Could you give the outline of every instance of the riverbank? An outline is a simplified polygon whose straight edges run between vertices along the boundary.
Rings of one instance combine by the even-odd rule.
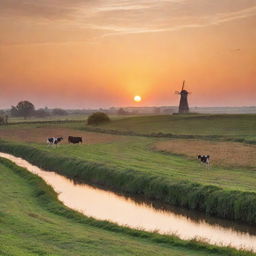
[[[101,255],[185,255],[197,255],[201,256],[208,255],[218,256],[223,255],[255,255],[252,253],[239,251],[229,248],[221,248],[200,243],[193,241],[183,241],[175,237],[159,235],[155,233],[149,233],[118,226],[104,221],[97,221],[91,218],[87,218],[80,214],[71,210],[64,206],[58,201],[56,193],[38,177],[4,159],[0,158],[0,179],[4,182],[5,186],[0,187],[1,206],[0,219],[0,230],[5,231],[0,233],[0,255]]]
[[[200,211],[209,215],[243,222],[256,225],[256,193],[252,192],[245,192],[237,190],[226,189],[216,186],[191,182],[187,180],[167,180],[152,174],[149,175],[131,170],[119,170],[114,168],[110,168],[104,165],[85,161],[80,159],[65,156],[46,151],[27,145],[17,144],[5,142],[0,142],[0,150],[21,157],[38,166],[46,170],[53,170],[60,174],[65,176],[78,182],[90,184],[103,187],[110,190],[126,193],[132,196],[142,196],[148,199],[153,199],[167,204]]]

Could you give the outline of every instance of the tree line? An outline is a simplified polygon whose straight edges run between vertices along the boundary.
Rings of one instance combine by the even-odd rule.
[[[22,117],[25,119],[32,117],[38,117],[42,118],[47,117],[51,115],[59,115],[61,116],[68,115],[67,111],[59,108],[57,108],[50,110],[47,108],[45,108],[35,109],[35,107],[31,102],[27,101],[21,101],[15,106],[11,106],[10,115],[13,117]]]

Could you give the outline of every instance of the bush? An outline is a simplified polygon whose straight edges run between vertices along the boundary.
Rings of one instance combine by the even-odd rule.
[[[102,112],[98,112],[91,114],[88,118],[88,122],[87,120],[88,125],[97,125],[103,123],[110,122],[110,119],[107,114],[106,114]]]

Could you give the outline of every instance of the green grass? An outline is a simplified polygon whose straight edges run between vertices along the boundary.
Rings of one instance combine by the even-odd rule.
[[[32,117],[25,119],[22,117],[9,117],[8,119],[8,123],[11,124],[18,124],[27,123],[27,124],[31,123],[48,122],[67,122],[65,121],[74,122],[78,122],[80,121],[86,123],[88,118],[89,114],[67,114],[69,115],[55,116],[57,115],[52,116],[48,116],[43,118],[41,117]],[[112,120],[117,120],[122,119],[125,117],[118,115],[109,115]]]
[[[6,150],[44,167],[54,170],[58,167],[58,172],[72,178],[78,178],[83,182],[102,184],[109,188],[115,188],[123,193],[122,181],[131,175],[133,181],[140,180],[138,184],[132,185],[126,189],[133,194],[140,193],[147,194],[148,198],[160,193],[156,198],[168,203],[193,209],[198,209],[215,216],[240,220],[256,224],[256,213],[253,204],[256,193],[256,174],[255,167],[250,166],[236,167],[229,167],[213,166],[208,170],[196,161],[181,155],[169,154],[154,151],[150,148],[154,142],[161,140],[161,138],[150,137],[153,131],[171,133],[182,135],[181,128],[184,134],[196,136],[202,134],[206,136],[222,136],[222,133],[230,139],[242,138],[246,140],[255,136],[255,115],[183,115],[181,116],[155,116],[133,117],[120,120],[114,120],[111,124],[102,126],[108,132],[107,128],[116,129],[120,132],[129,130],[149,135],[149,137],[131,136],[126,136],[124,140],[106,143],[89,145],[62,145],[58,148],[48,147],[44,144],[30,144],[28,148],[25,143],[0,143],[1,150]],[[40,123],[36,124],[22,124],[10,126],[13,132],[20,127],[46,127],[66,127],[76,129],[83,129],[87,126],[82,122],[63,122],[59,124]],[[176,202],[169,193],[176,193],[180,188],[183,192],[196,188],[196,203],[190,202],[186,193],[184,198],[179,196]],[[204,201],[208,195],[208,186],[214,186],[214,190],[223,191],[215,199],[206,203]],[[235,205],[235,197],[238,193],[251,210],[250,214],[246,208]],[[231,204],[227,214],[221,207],[227,201]],[[254,195],[247,196],[242,192],[250,192]],[[169,192],[164,195],[166,185]],[[231,201],[225,200],[230,197],[234,197]],[[143,187],[138,190],[139,183]],[[151,184],[155,189],[150,190]],[[90,174],[94,171],[99,174]],[[219,210],[215,210],[218,204]],[[202,196],[201,187],[204,192]]]
[[[247,253],[227,248],[220,248],[213,246],[205,245],[195,242],[190,242],[182,241],[174,237],[162,236],[157,234],[131,230],[127,228],[123,228],[107,222],[97,221],[93,219],[85,217],[63,206],[57,199],[55,192],[39,178],[23,169],[18,167],[6,160],[0,159],[0,179],[2,186],[0,186],[0,255],[5,256],[28,256],[47,255],[51,256],[104,255],[166,255],[177,256],[232,255],[254,255],[251,253]]]
[[[156,169],[148,170],[147,167],[143,170],[138,169],[141,165],[135,166],[134,169],[128,168],[133,159],[125,160],[126,168],[89,161],[89,157],[75,157],[74,150],[81,155],[82,149],[87,147],[90,151],[90,146],[72,145],[55,148],[37,145],[33,147],[30,145],[0,142],[0,150],[6,152],[19,156],[46,170],[53,170],[69,178],[79,182],[103,186],[108,189],[123,193],[127,193],[132,196],[142,196],[147,199],[152,199],[163,203],[200,211],[213,216],[256,224],[256,194],[254,189],[253,191],[254,184],[251,184],[252,189],[245,190],[240,189],[246,184],[237,185],[235,190],[231,184],[228,188],[222,180],[223,174],[219,169],[219,179],[215,174],[215,170],[208,171],[201,167],[201,178],[206,180],[215,175],[220,184],[215,185],[204,182],[198,182],[198,179],[192,180],[193,176],[198,174],[199,164],[193,175],[192,169],[186,171],[191,173],[190,176],[181,173],[182,168],[175,170],[178,166],[183,164],[182,158],[177,156],[170,160],[177,167],[167,170],[162,170],[161,161],[155,163]],[[106,151],[101,153],[97,149],[92,155],[102,154],[104,159],[110,158],[109,151],[114,148],[112,142],[109,148],[105,148]],[[130,151],[136,159],[140,161],[142,156],[137,146],[135,145]],[[236,174],[234,170],[229,170],[229,178],[232,179]],[[156,156],[152,155],[152,159],[148,158],[148,162],[156,160]],[[158,153],[160,157],[168,157],[168,156]],[[240,175],[236,177],[238,183]],[[250,179],[246,177],[249,183]]]
[[[87,120],[88,115],[84,114],[67,114],[69,115],[55,116],[48,116],[43,118],[39,117],[32,117],[25,119],[22,117],[9,117],[8,122],[11,123],[22,123],[39,122],[56,121],[74,121]]]
[[[230,189],[256,192],[256,173],[255,168],[233,168],[213,166],[208,170],[197,161],[197,159],[194,160],[188,159],[183,156],[162,153],[151,150],[151,145],[157,140],[153,138],[131,137],[124,141],[101,144],[85,145],[62,145],[56,149],[51,147],[47,147],[44,145],[33,144],[33,146],[41,150],[49,152],[61,156],[67,156],[82,160],[103,164],[108,167],[124,171],[129,169],[147,175],[155,175],[165,179],[166,181],[181,180],[187,180],[192,182],[218,186],[223,188]]]
[[[135,134],[167,136],[173,135],[180,136],[194,136],[214,138],[223,138],[241,141],[256,143],[256,116],[255,114],[213,115],[205,114],[207,115],[190,114],[192,115],[169,115],[147,116],[141,116],[121,119],[119,120],[114,120],[110,123],[101,125],[96,127],[87,127],[87,129],[93,129],[97,128],[103,131],[114,131]]]

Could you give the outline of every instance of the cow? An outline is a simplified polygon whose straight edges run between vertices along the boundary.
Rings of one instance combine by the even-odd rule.
[[[47,143],[50,145],[54,145],[57,146],[57,144],[61,142],[63,139],[63,137],[56,137],[58,138],[54,137],[49,138],[47,139]]]
[[[210,156],[208,155],[198,155],[197,159],[198,157],[198,160],[200,160],[202,164],[206,164],[209,165],[210,161],[209,162]]]
[[[83,143],[82,138],[83,137],[78,137],[70,136],[68,138],[68,142],[74,144],[82,143],[81,144]]]

